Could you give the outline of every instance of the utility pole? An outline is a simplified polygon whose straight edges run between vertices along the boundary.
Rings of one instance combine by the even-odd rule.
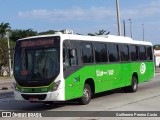
[[[131,39],[133,37],[132,34],[132,19],[129,19],[130,23],[130,31]]]
[[[119,4],[119,0],[116,0],[116,6],[117,14],[117,18],[118,30],[118,35],[121,36],[121,25],[120,22],[121,24],[120,19],[120,13]]]
[[[143,42],[144,40],[144,24],[142,24],[142,28],[143,36]]]
[[[9,76],[11,77],[12,76],[11,71],[12,67],[11,69],[11,62],[10,49],[9,36],[9,32],[6,32],[6,36],[8,43],[8,52],[9,62],[8,60],[9,64]]]
[[[123,20],[123,24],[124,30],[124,36],[126,36],[126,31],[125,20]]]

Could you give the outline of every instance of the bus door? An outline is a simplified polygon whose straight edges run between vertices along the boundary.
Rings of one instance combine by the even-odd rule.
[[[120,44],[119,47],[120,56],[121,64],[121,71],[120,76],[121,74],[121,80],[122,82],[120,86],[124,86],[129,82],[130,84],[131,78],[131,72],[132,72],[130,60],[129,53],[129,46],[125,44]]]
[[[109,66],[108,63],[108,57],[107,53],[106,44],[100,43],[95,43],[94,45],[95,57],[96,67],[95,71],[96,75],[96,92],[100,92],[102,91],[109,90],[110,88],[111,83],[111,79],[108,78],[108,69],[109,71],[108,66]]]
[[[109,60],[108,67],[108,79],[110,79],[111,83],[111,89],[118,88],[120,86],[121,86],[122,81],[121,80],[120,75],[121,67],[119,53],[118,44],[114,43],[107,43],[107,47]]]

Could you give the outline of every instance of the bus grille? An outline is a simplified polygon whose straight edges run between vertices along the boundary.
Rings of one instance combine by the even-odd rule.
[[[39,100],[44,100],[45,99],[47,95],[46,94],[34,95],[29,94],[31,95],[21,94],[22,96],[25,100],[29,100],[31,98],[37,98]]]

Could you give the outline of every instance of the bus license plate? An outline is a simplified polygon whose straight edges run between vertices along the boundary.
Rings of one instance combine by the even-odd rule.
[[[38,98],[29,98],[29,101],[38,101]]]

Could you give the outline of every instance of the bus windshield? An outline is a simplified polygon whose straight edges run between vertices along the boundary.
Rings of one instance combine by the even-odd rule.
[[[56,46],[52,45],[54,46],[43,47],[45,46],[25,47],[21,47],[21,48],[16,50],[15,52],[14,63],[14,75],[16,79],[19,84],[25,86],[25,85],[30,86],[31,86],[34,84],[41,85],[41,84],[45,85],[45,83],[49,83],[57,76],[58,76],[60,69],[60,48],[57,46]]]

